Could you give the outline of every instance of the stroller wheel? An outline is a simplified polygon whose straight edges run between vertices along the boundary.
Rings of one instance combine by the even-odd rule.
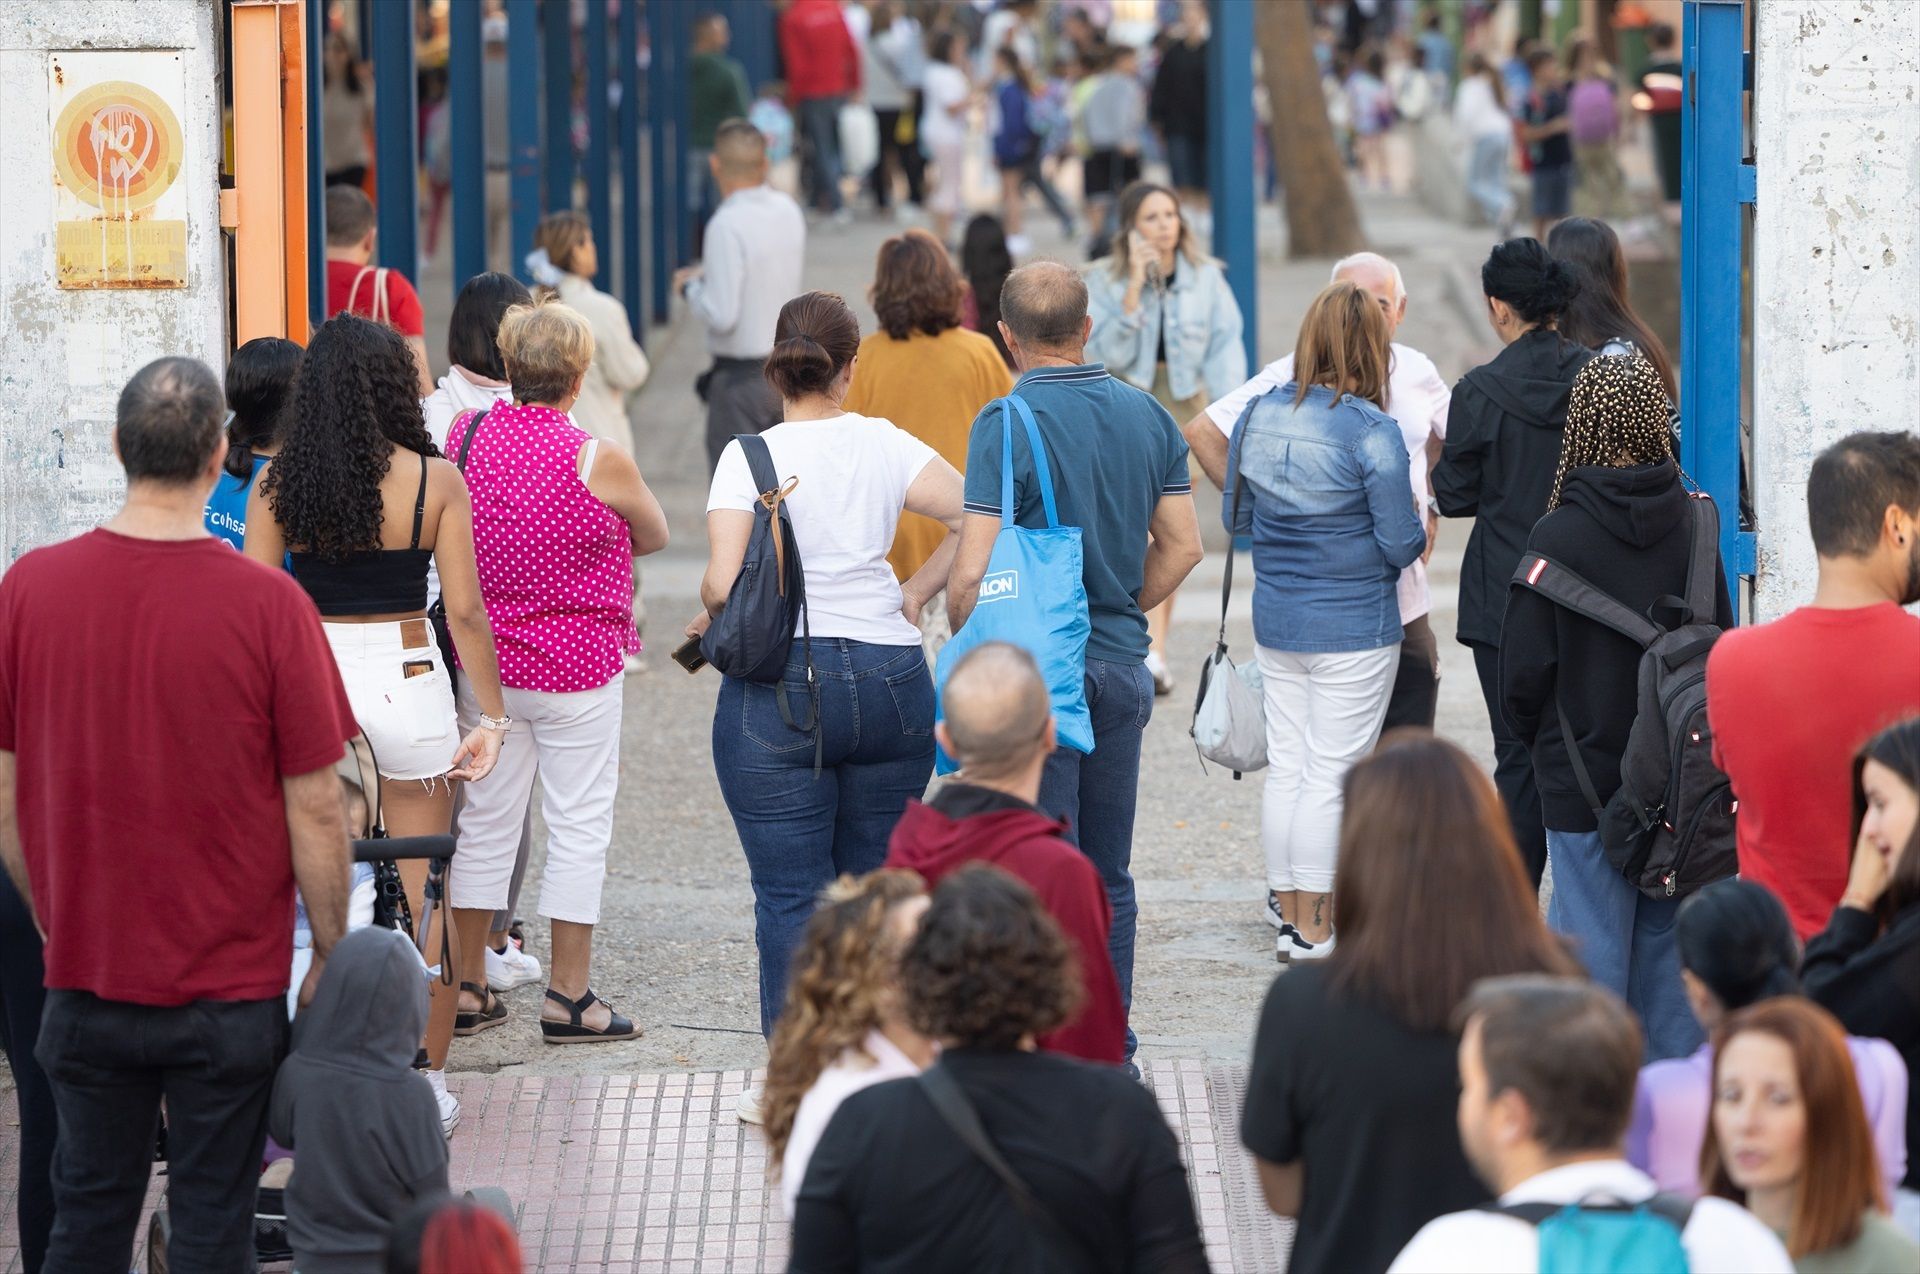
[[[171,1235],[171,1226],[169,1216],[163,1202],[162,1206],[155,1211],[148,1226],[146,1274],[167,1274],[170,1268],[167,1254]]]

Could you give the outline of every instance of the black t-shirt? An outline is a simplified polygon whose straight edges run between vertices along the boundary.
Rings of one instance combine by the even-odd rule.
[[[1273,1164],[1304,1163],[1303,1199],[1290,1266],[1291,1274],[1379,1274],[1426,1221],[1487,1202],[1491,1194],[1473,1175],[1459,1144],[1455,1121],[1459,1087],[1454,1036],[1411,1031],[1378,1007],[1330,993],[1324,967],[1295,967],[1278,978],[1269,993],[1257,1028],[1240,1137],[1252,1154]]]
[[[1531,93],[1524,107],[1525,123],[1536,126],[1543,125],[1565,117],[1568,112],[1568,96],[1564,88]],[[1532,143],[1532,160],[1536,168],[1550,168],[1570,165],[1574,159],[1570,133],[1560,132]]]
[[[952,1274],[1140,1270],[1183,1274],[1208,1268],[1177,1143],[1151,1094],[1123,1071],[1050,1054],[957,1049],[941,1059],[975,1109],[989,1138],[1061,1225],[1078,1238],[1084,1259],[1068,1267],[1053,1260],[1038,1228],[1018,1211],[998,1177],[965,1146],[933,1107],[917,1079],[890,1080],[855,1094],[842,1103],[813,1153],[796,1202],[790,1270]]]

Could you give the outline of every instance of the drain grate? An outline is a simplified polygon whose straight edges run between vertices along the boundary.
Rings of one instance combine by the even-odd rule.
[[[1296,1223],[1274,1216],[1266,1207],[1253,1158],[1239,1143],[1239,1120],[1246,1093],[1246,1068],[1238,1066],[1209,1067],[1210,1102],[1220,1153],[1221,1184],[1226,1198],[1228,1238],[1234,1274],[1280,1274],[1287,1269]]]

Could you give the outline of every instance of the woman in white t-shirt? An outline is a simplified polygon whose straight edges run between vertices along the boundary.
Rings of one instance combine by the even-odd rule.
[[[921,142],[936,169],[927,201],[927,209],[933,214],[935,232],[942,242],[950,245],[953,220],[963,210],[964,164],[968,137],[966,115],[972,103],[973,88],[965,67],[966,51],[964,42],[950,29],[933,35],[922,86]]]
[[[934,686],[920,645],[919,612],[946,584],[962,519],[962,481],[956,470],[928,445],[888,421],[843,410],[860,341],[859,321],[837,295],[811,291],[782,308],[764,374],[783,399],[783,422],[763,432],[804,567],[809,640],[796,634],[781,685],[722,679],[711,741],[720,786],[745,850],[754,889],[762,1031],[769,1036],[783,1006],[789,957],[821,891],[839,875],[871,872],[883,863],[889,835],[909,800],[922,795],[933,768]],[[722,451],[708,498],[709,563],[700,589],[705,611],[687,630],[697,636],[723,608],[742,565],[761,494],[737,439]],[[951,533],[905,584],[897,583],[887,558],[903,508],[940,521]]]

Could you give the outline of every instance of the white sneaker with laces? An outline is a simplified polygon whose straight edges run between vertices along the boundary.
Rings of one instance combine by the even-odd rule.
[[[429,1070],[424,1073],[434,1093],[444,1137],[450,1139],[460,1121],[461,1110],[459,1100],[446,1088],[445,1070]]]
[[[488,985],[495,993],[504,993],[522,985],[538,982],[542,976],[542,967],[537,958],[529,954],[509,941],[505,951],[497,952],[488,947],[485,954],[485,963]]]
[[[1272,891],[1268,891],[1265,895],[1263,906],[1263,917],[1268,925],[1277,930],[1283,930],[1291,928],[1279,910]]]
[[[740,1122],[755,1126],[764,1124],[764,1113],[762,1107],[763,1085],[752,1085],[741,1092],[736,1100],[735,1107],[736,1115]]]

